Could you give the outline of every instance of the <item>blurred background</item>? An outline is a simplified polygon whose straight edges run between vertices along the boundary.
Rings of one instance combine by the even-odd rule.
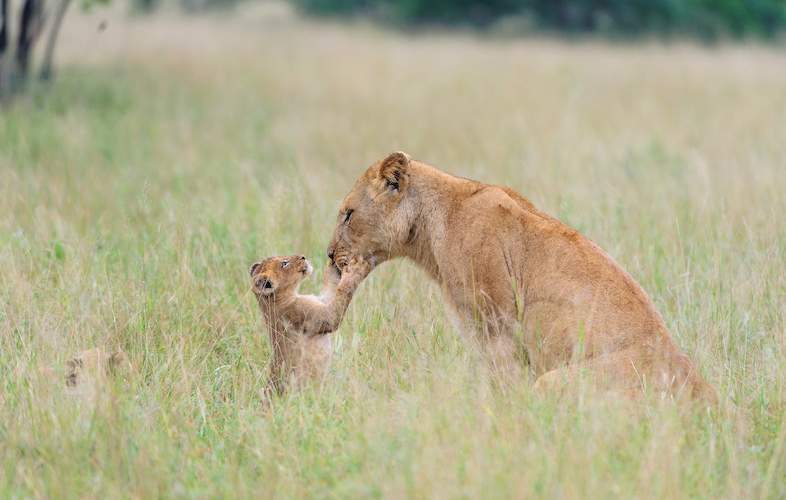
[[[689,37],[707,42],[722,39],[745,39],[776,40],[780,38],[786,22],[786,4],[780,0],[427,0],[290,0],[289,5],[306,16],[372,20],[383,25],[405,29],[452,28],[474,29],[486,34],[517,36],[547,33],[562,36],[598,35],[616,39],[651,37],[666,39]],[[125,4],[126,0],[83,0],[77,3],[70,0],[2,0],[0,7],[0,59],[11,59],[1,65],[0,82],[5,92],[27,78],[36,46],[41,45],[42,57],[39,74],[44,79],[51,77],[53,55],[56,49],[60,28],[69,9],[91,10],[113,4]],[[153,15],[158,11],[178,9],[182,12],[228,11],[260,3],[246,0],[132,0],[122,7],[138,15]]]

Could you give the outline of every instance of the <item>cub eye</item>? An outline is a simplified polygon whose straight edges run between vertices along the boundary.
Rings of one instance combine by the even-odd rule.
[[[344,221],[343,220],[344,224],[345,224],[349,222],[351,217],[354,212],[354,209],[348,209],[345,214]]]
[[[290,261],[286,260],[284,261],[283,261],[281,265],[282,269],[288,268],[289,262]]]

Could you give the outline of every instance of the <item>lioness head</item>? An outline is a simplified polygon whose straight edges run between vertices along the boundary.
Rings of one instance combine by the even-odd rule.
[[[358,180],[350,192],[342,202],[332,240],[328,248],[328,257],[340,270],[346,265],[351,255],[358,255],[375,264],[382,262],[398,254],[400,249],[408,239],[415,215],[410,191],[409,178],[410,157],[402,152],[395,152],[370,167]]]
[[[274,256],[252,265],[249,272],[252,279],[252,288],[257,297],[270,297],[296,291],[298,286],[306,276],[310,275],[313,270],[311,263],[302,255],[294,255],[292,256]]]

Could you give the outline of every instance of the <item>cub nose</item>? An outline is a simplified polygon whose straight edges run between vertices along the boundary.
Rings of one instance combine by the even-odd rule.
[[[327,255],[330,260],[332,261],[334,260],[335,252],[333,248],[329,248],[328,251]]]
[[[305,261],[306,259],[306,257],[301,255],[299,258],[300,260]]]

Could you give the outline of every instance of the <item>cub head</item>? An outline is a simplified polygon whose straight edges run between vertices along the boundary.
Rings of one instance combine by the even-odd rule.
[[[263,298],[295,292],[304,278],[311,274],[313,268],[310,262],[302,255],[294,255],[292,256],[277,256],[268,258],[251,266],[250,273],[252,284],[252,289],[257,297]]]
[[[410,184],[410,157],[404,152],[395,152],[368,168],[342,202],[332,240],[328,248],[328,256],[335,266],[341,269],[346,265],[351,255],[359,255],[372,262],[379,263],[397,255],[409,238],[415,213]]]
[[[121,350],[110,353],[103,349],[99,348],[93,348],[82,352],[66,363],[66,385],[70,387],[75,387],[83,383],[91,380],[98,381],[110,375],[129,375],[132,371],[132,367],[125,353]]]

